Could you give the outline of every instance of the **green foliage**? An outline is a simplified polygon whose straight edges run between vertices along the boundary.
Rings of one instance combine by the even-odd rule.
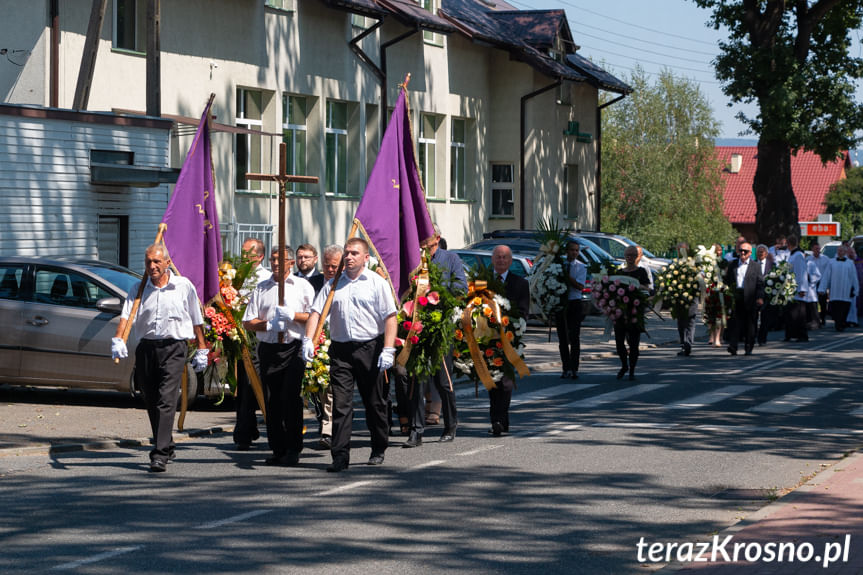
[[[683,239],[694,244],[727,243],[736,235],[723,213],[721,167],[715,157],[713,143],[719,132],[709,104],[695,83],[664,71],[654,84],[650,84],[643,70],[638,69],[626,80],[634,92],[621,102],[605,108],[602,119],[602,213],[603,231],[619,233],[634,239],[653,252],[666,252]]]
[[[840,222],[843,238],[863,234],[863,168],[857,167],[847,171],[846,178],[833,184],[826,198],[826,212],[833,214],[833,219]]]
[[[854,80],[863,77],[863,59],[852,45],[851,31],[859,29],[863,20],[863,0],[822,0],[818,2],[751,2],[743,0],[692,0],[699,6],[712,11],[708,24],[717,29],[723,28],[729,31],[729,40],[720,43],[721,52],[715,63],[717,77],[722,83],[723,92],[735,103],[758,103],[759,111],[757,117],[738,116],[762,141],[783,141],[792,149],[806,149],[818,153],[824,161],[831,161],[859,141],[854,132],[863,126],[863,107],[854,100],[855,87]]]

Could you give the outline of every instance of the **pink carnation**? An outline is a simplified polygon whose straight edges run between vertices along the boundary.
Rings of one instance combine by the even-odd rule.
[[[418,334],[422,332],[424,326],[418,321],[412,325],[414,332]]]
[[[619,288],[617,291],[617,295],[620,296],[622,296],[626,293],[625,292],[623,288]]]
[[[633,305],[637,307],[638,306],[640,305],[640,300],[637,299],[633,301]]]
[[[629,303],[630,300],[628,296],[624,296],[623,299],[624,303]]]
[[[414,335],[415,336],[411,336],[410,340],[412,344],[416,344],[420,341],[419,340],[418,336]]]
[[[432,305],[436,305],[439,303],[440,299],[439,293],[435,291],[433,291],[428,293],[427,298],[428,298],[428,302],[432,304]]]
[[[413,324],[412,323],[411,321],[404,321],[402,325],[406,330],[410,330],[411,329]]]
[[[426,306],[429,303],[429,299],[425,296],[421,296],[417,299],[418,303],[422,306]]]

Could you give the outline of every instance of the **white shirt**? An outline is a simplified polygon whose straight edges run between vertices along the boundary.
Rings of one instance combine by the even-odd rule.
[[[275,309],[279,304],[277,282],[271,277],[257,285],[252,293],[244,314],[243,322],[258,319],[268,321],[275,317]],[[285,305],[291,307],[295,313],[304,313],[309,311],[314,297],[314,290],[307,280],[289,274],[284,280],[284,297]],[[305,332],[304,325],[295,321],[291,321],[286,324],[284,343],[289,343],[295,340],[301,340]],[[255,334],[260,342],[271,343],[278,343],[278,331],[259,331]]]
[[[806,261],[808,277],[808,289],[803,301],[810,302],[818,302],[817,290],[817,286],[822,275],[814,258],[807,258]]]
[[[638,262],[637,266],[644,269],[647,273],[648,281],[648,287],[652,294],[654,288],[654,284],[653,273],[651,269],[644,259],[643,259]]]
[[[364,268],[356,279],[351,279],[345,274],[340,275],[330,311],[329,322],[331,340],[337,342],[360,342],[372,340],[383,333],[386,319],[397,312],[391,289],[386,281],[376,273]],[[330,279],[318,293],[312,305],[312,311],[321,313],[333,284]]]
[[[748,266],[750,263],[750,259],[740,259],[736,272],[736,287],[739,289],[743,289],[745,276],[748,270]]]
[[[805,254],[798,249],[793,252],[787,259],[793,270],[797,284],[795,295],[795,300],[803,302],[806,298],[799,295],[800,292],[808,292],[809,288],[808,275]]]
[[[194,286],[187,278],[174,275],[170,269],[165,271],[169,275],[168,283],[160,288],[153,285],[148,277],[137,314],[134,319],[134,338],[139,339],[166,339],[189,340],[195,337],[193,326],[200,325],[204,322],[199,301]],[[138,290],[133,290],[128,294],[121,313],[121,318],[128,319]]]
[[[817,266],[822,277],[824,274],[826,269],[830,264],[832,260],[830,257],[823,254],[816,258],[814,255],[809,257],[815,262]],[[822,289],[818,291],[823,291]]]
[[[586,265],[577,259],[576,259],[571,262],[567,262],[569,270],[568,274],[571,279],[582,285],[586,284],[587,274],[587,269]],[[581,300],[583,297],[583,291],[574,287],[569,283],[568,292],[568,300]]]
[[[783,249],[778,249],[777,250],[775,246],[771,246],[768,251],[772,256],[773,254],[774,263],[779,263],[779,262],[788,260],[790,256],[790,252],[787,248]]]
[[[841,261],[837,258],[827,267],[819,285],[819,291],[824,292],[829,290],[829,296],[831,301],[851,301],[851,292],[853,288],[855,296],[859,293],[859,283],[854,262],[846,258]]]

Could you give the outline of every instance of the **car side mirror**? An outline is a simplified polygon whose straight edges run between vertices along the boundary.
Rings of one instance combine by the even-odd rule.
[[[96,306],[100,311],[117,315],[122,313],[123,303],[119,297],[108,297],[107,298],[103,298],[97,301]]]

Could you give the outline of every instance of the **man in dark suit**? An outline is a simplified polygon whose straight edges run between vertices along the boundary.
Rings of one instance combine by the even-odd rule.
[[[759,307],[763,305],[764,291],[764,281],[762,277],[760,265],[750,259],[751,249],[751,243],[742,243],[739,249],[739,259],[734,261],[730,264],[726,273],[725,283],[734,289],[734,307],[727,330],[728,352],[732,355],[737,355],[737,350],[740,339],[744,339],[745,355],[751,355],[755,340],[757,314]]]
[[[496,278],[504,284],[505,296],[522,317],[527,320],[530,303],[529,281],[508,271],[512,262],[512,253],[510,247],[503,245],[499,245],[494,248],[492,255],[492,264]],[[489,391],[491,428],[488,432],[496,437],[509,430],[509,409],[514,382],[510,378],[505,377],[496,384],[497,387]]]
[[[758,312],[757,340],[759,347],[766,344],[767,335],[771,327],[773,320],[773,309],[766,300],[764,305],[761,306]],[[760,270],[762,279],[765,279],[767,275],[774,267],[774,261],[770,254],[767,246],[763,244],[759,244],[756,249],[757,259],[755,263]]]
[[[296,248],[296,271],[295,275],[305,279],[311,283],[316,295],[320,291],[326,281],[323,274],[317,270],[318,254],[317,250],[312,244],[302,244]]]

